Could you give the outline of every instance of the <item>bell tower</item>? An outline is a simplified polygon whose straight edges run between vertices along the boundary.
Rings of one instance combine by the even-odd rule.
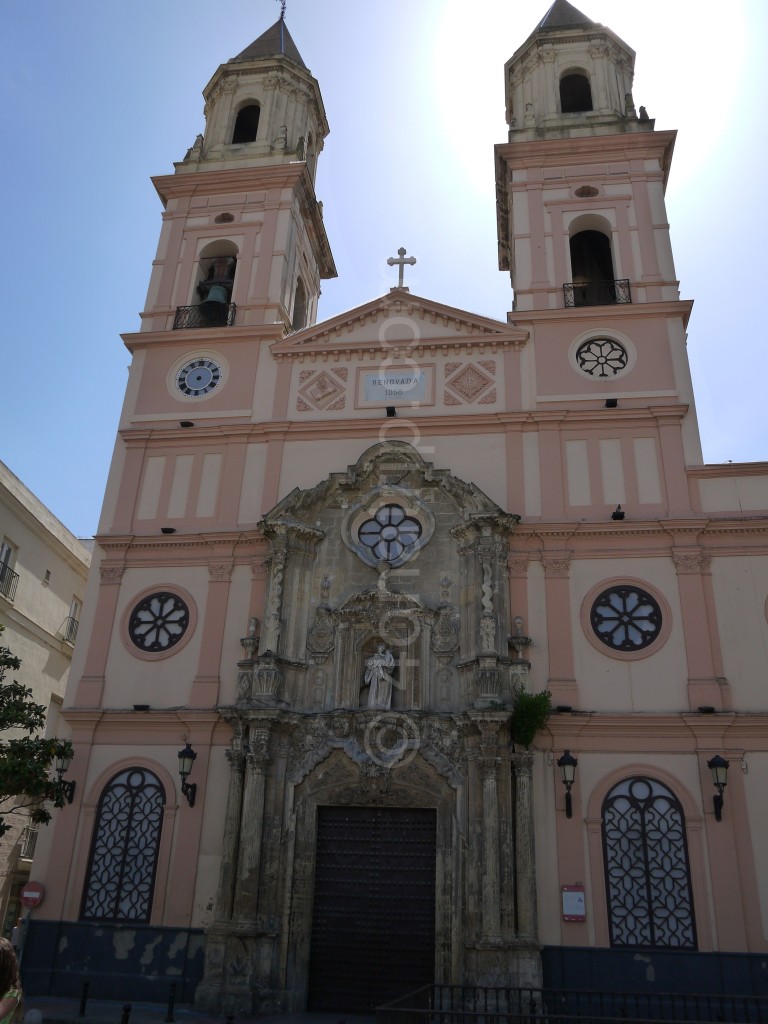
[[[240,54],[219,67],[204,90],[206,128],[175,167],[175,174],[152,179],[165,207],[164,225],[143,318],[142,331],[185,330],[191,328],[280,325],[279,334],[315,323],[321,280],[337,276],[314,188],[318,157],[329,130],[319,86],[307,69],[282,17]]]
[[[608,28],[593,22],[566,0],[556,0],[534,32],[505,65],[505,96],[510,140],[524,138],[571,138],[583,135],[650,130],[653,125],[645,118],[637,120],[631,93],[635,52]]]

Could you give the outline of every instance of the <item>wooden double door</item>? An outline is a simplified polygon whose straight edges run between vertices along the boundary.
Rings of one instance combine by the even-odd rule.
[[[436,812],[432,809],[403,809],[368,807],[319,807],[318,830],[310,964],[308,1008],[315,1011],[369,1012],[375,1007],[435,980],[435,902]]]

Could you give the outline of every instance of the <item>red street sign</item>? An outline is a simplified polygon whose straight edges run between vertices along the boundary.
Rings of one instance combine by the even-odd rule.
[[[36,907],[41,903],[44,896],[44,888],[42,884],[33,881],[25,884],[22,888],[20,900],[22,904],[25,908],[32,908]]]

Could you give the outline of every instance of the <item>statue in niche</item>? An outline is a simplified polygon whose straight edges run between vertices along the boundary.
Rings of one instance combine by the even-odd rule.
[[[388,710],[391,705],[393,681],[392,671],[395,667],[394,656],[384,643],[379,643],[375,653],[366,660],[365,684],[369,686],[368,707],[381,710]]]

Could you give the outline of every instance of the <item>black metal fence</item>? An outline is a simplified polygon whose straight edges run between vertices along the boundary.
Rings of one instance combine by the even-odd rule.
[[[484,988],[468,986],[433,985],[422,988],[376,1009],[377,1024],[519,1024],[628,1024],[654,1024],[658,1022],[696,1022],[700,1024],[768,1024],[768,997],[713,994],[613,992],[519,988]]]
[[[10,601],[15,599],[19,575],[15,572],[5,563],[0,563],[0,593]]]
[[[610,281],[598,281],[581,284],[567,283],[563,285],[565,307],[590,306],[627,303],[632,303],[629,278]]]
[[[203,328],[232,326],[235,319],[236,305],[232,303],[216,302],[204,302],[198,305],[177,307],[173,326],[173,330],[196,328]]]

